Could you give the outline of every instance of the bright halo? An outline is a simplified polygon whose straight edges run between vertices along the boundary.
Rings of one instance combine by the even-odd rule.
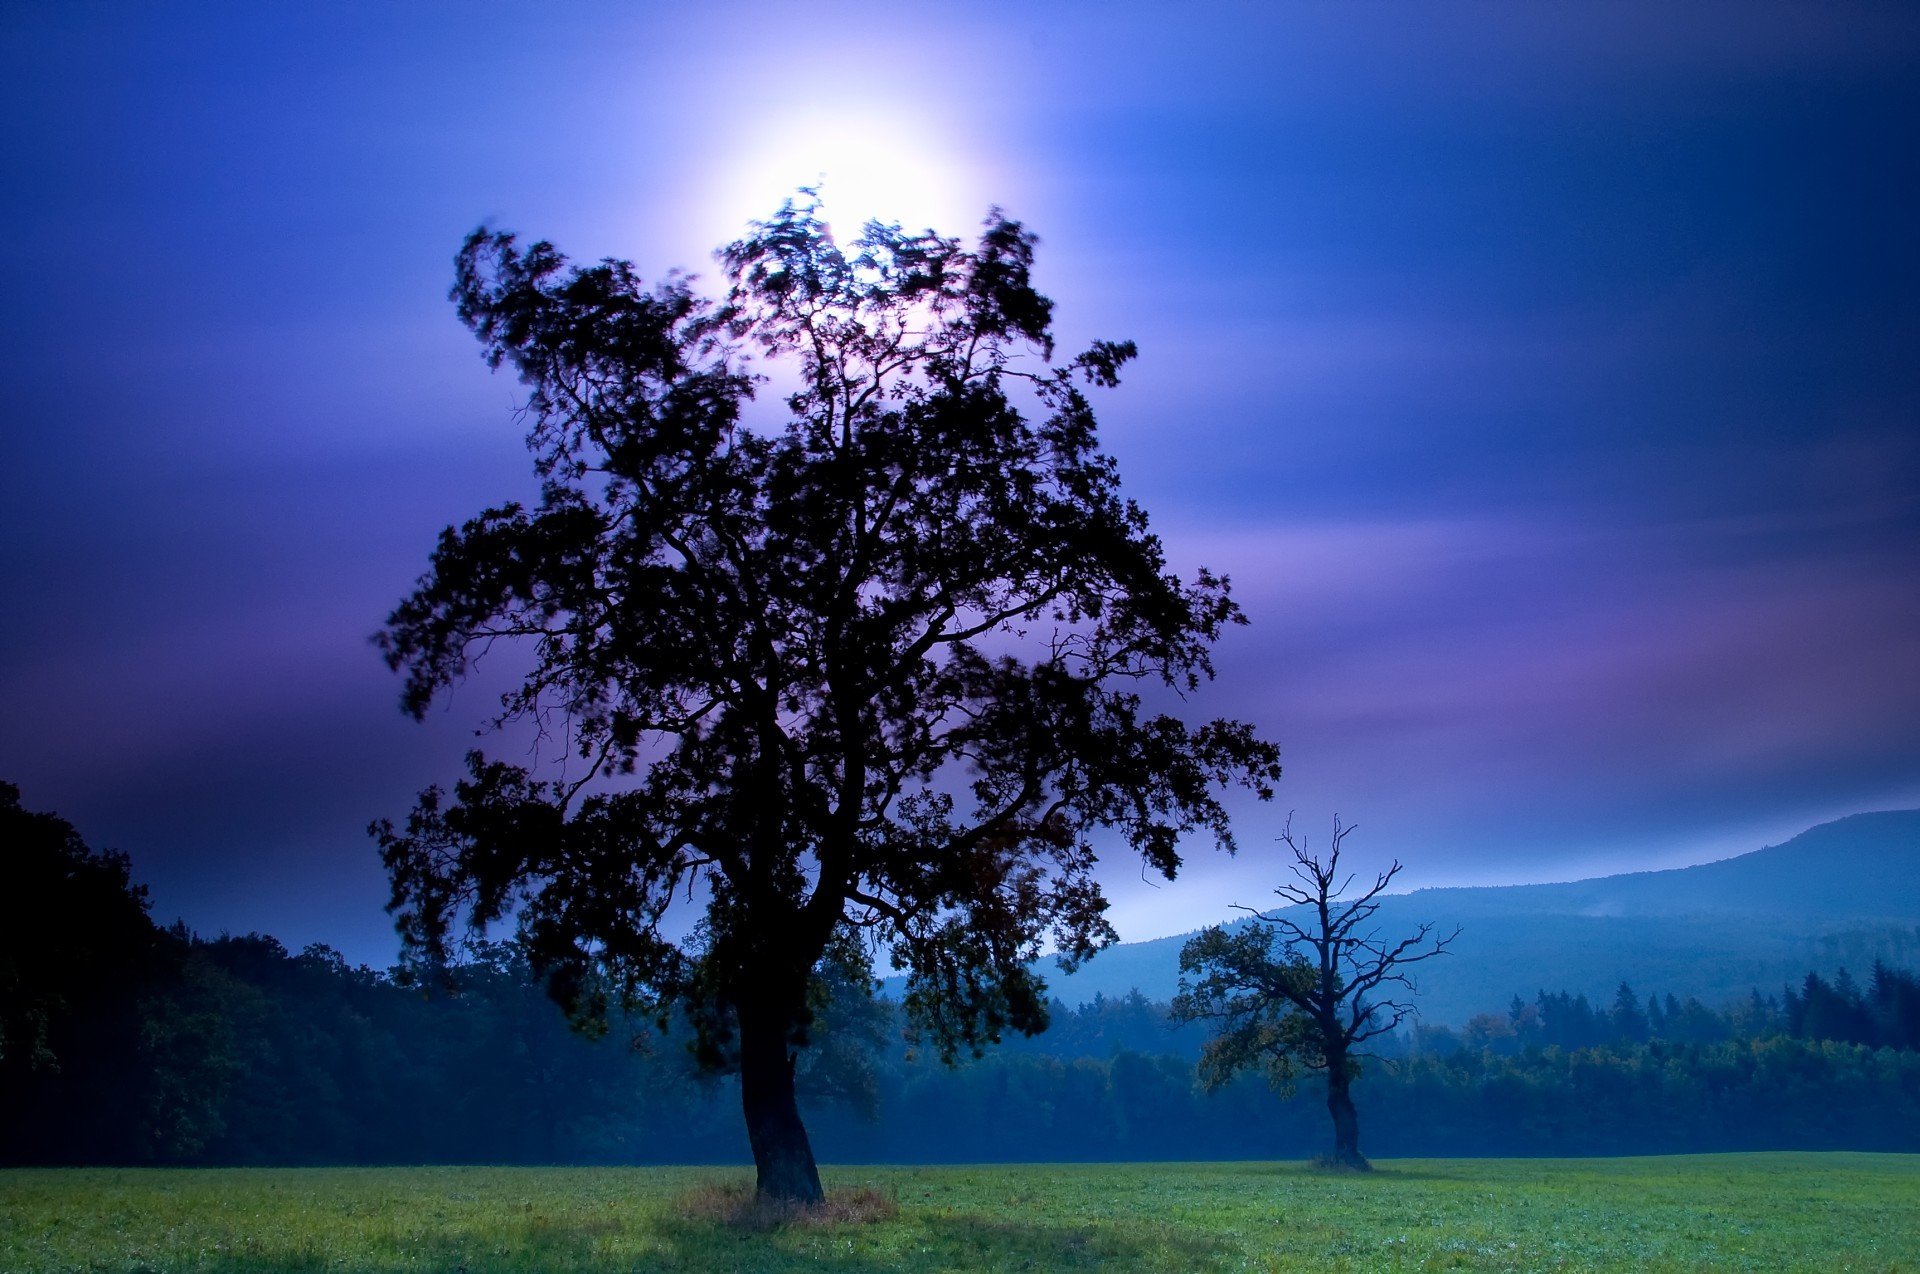
[[[945,144],[940,129],[924,121],[910,121],[897,113],[877,109],[806,114],[770,127],[735,152],[717,211],[726,225],[744,229],[746,221],[767,217],[800,186],[819,186],[822,211],[840,243],[850,242],[869,219],[898,223],[909,231],[933,228],[944,234],[967,236],[980,222],[991,199],[982,198],[967,166]]]

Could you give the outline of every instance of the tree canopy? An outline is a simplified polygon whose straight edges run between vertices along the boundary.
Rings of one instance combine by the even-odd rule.
[[[0,781],[0,871],[8,884],[0,893],[0,1069],[57,1070],[61,1064],[61,1036],[79,1009],[125,988],[116,986],[158,960],[164,937],[149,918],[146,887],[132,883],[126,854],[89,848],[73,825],[56,815],[25,810],[17,786]]]
[[[625,261],[574,269],[552,246],[480,229],[459,253],[453,298],[492,366],[512,366],[525,384],[539,503],[497,506],[442,534],[429,570],[377,637],[416,717],[497,641],[524,642],[532,665],[496,715],[564,741],[565,766],[522,766],[475,753],[451,794],[429,788],[403,827],[376,823],[403,938],[424,955],[443,956],[457,929],[510,920],[558,999],[585,1022],[616,1004],[684,1008],[712,1065],[737,1065],[763,1193],[817,1198],[818,1180],[793,1101],[794,1048],[806,1043],[810,988],[829,971],[866,978],[876,949],[908,973],[907,1011],[944,1055],[1046,1025],[1045,987],[1029,966],[1048,945],[1071,964],[1110,941],[1091,835],[1105,827],[1171,878],[1192,833],[1233,848],[1222,788],[1240,783],[1268,797],[1279,752],[1240,721],[1190,724],[1143,701],[1146,685],[1188,692],[1213,675],[1208,648],[1241,614],[1220,576],[1176,577],[1099,441],[1087,389],[1114,385],[1134,346],[1108,341],[1056,362],[1049,301],[1031,283],[1035,236],[995,211],[975,244],[872,222],[842,246],[807,191],[719,254],[730,286],[721,300],[702,299],[682,275],[648,288]],[[780,384],[785,412],[760,410],[757,388]],[[670,928],[669,913],[692,907],[699,923]]]
[[[179,956],[178,941],[150,920],[146,887],[133,883],[126,854],[90,848],[74,825],[54,814],[27,810],[15,785],[0,781],[0,960],[0,1145],[6,1154],[34,1158],[101,1156],[123,1141],[128,1126],[148,1140],[162,1140],[167,1119],[151,1091],[129,1081],[127,1061],[150,1041],[140,1001],[171,974]]]

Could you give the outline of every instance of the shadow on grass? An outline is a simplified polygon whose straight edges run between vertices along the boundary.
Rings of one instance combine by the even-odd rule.
[[[1425,1180],[1456,1180],[1458,1175],[1429,1169],[1397,1167],[1376,1161],[1371,1171],[1364,1174],[1345,1174],[1348,1179],[1366,1180],[1371,1179],[1385,1182]],[[1323,1175],[1329,1178],[1338,1177],[1342,1174],[1331,1173]]]
[[[1086,1269],[1201,1270],[1221,1265],[1233,1254],[1226,1245],[1208,1236],[1145,1220],[1120,1224],[1068,1223],[1017,1220],[1000,1216],[963,1213],[918,1216],[908,1213],[895,1223],[870,1229],[859,1225],[818,1227],[757,1234],[680,1221],[663,1222],[654,1233],[664,1244],[662,1269],[817,1269],[824,1260],[835,1270],[866,1271],[981,1269],[1073,1270]]]

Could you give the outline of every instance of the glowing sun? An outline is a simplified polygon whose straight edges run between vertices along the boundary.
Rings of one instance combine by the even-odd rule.
[[[732,226],[769,214],[799,186],[819,186],[823,211],[841,242],[849,242],[869,219],[898,223],[910,231],[931,227],[945,234],[966,236],[984,216],[990,199],[984,197],[971,167],[937,126],[876,108],[863,110],[807,111],[762,127],[751,141],[737,149],[723,180],[720,213]]]

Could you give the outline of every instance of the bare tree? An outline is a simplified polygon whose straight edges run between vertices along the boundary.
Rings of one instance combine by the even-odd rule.
[[[1355,876],[1339,874],[1342,844],[1353,829],[1335,817],[1327,858],[1321,860],[1296,840],[1289,819],[1280,839],[1291,852],[1294,882],[1274,889],[1285,905],[1269,911],[1235,905],[1251,919],[1240,927],[1210,927],[1193,938],[1181,950],[1181,989],[1172,1006],[1178,1020],[1222,1023],[1203,1051],[1199,1072],[1205,1088],[1218,1088],[1244,1069],[1261,1071],[1276,1090],[1290,1094],[1297,1066],[1324,1072],[1335,1140],[1331,1163],[1365,1171],[1369,1165],[1358,1149],[1358,1123],[1350,1090],[1367,1042],[1389,1032],[1415,1012],[1412,1004],[1392,994],[1415,989],[1408,967],[1443,953],[1460,931],[1435,939],[1433,926],[1423,922],[1412,935],[1397,941],[1382,938],[1370,925],[1381,896],[1402,868],[1397,859],[1356,897],[1346,897]]]

